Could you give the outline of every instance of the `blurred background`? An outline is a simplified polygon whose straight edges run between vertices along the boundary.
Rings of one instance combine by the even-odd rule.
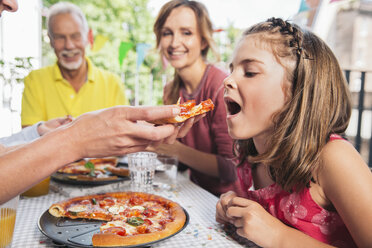
[[[337,57],[348,81],[353,95],[354,108],[351,122],[347,132],[349,138],[367,161],[372,161],[370,149],[372,111],[372,47],[372,0],[287,0],[283,1],[273,0],[199,0],[206,5],[214,25],[215,32],[214,37],[221,54],[221,62],[212,57],[208,60],[226,69],[236,41],[243,30],[253,24],[271,17],[281,17],[310,29],[324,39],[333,50]],[[126,88],[126,94],[132,105],[162,105],[162,88],[174,72],[159,56],[155,46],[155,37],[152,28],[157,13],[166,0],[69,0],[81,8],[86,15],[90,27],[93,31],[94,36],[86,53],[97,66],[116,73],[122,78]],[[21,129],[20,116],[23,79],[31,70],[52,64],[57,60],[50,46],[45,24],[48,8],[58,0],[18,0],[19,11],[15,13],[4,13],[0,21],[0,137],[17,132]]]

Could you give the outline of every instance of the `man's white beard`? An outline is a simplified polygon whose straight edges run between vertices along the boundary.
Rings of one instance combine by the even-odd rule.
[[[74,62],[66,62],[63,60],[63,54],[65,53],[69,53],[66,51],[62,51],[60,57],[61,55],[62,59],[59,60],[59,64],[64,68],[68,70],[77,70],[81,66],[83,62],[83,58],[81,57],[79,57],[78,61]],[[80,55],[80,50],[79,53]]]

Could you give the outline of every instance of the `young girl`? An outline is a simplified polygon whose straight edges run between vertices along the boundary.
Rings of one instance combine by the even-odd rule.
[[[342,138],[348,124],[351,112],[351,106],[348,88],[336,58],[325,43],[309,31],[302,31],[296,26],[279,19],[273,18],[247,29],[238,44],[231,65],[231,75],[225,79],[225,101],[228,112],[227,118],[229,133],[236,141],[235,149],[239,155],[238,177],[246,194],[241,195],[231,192],[222,195],[216,207],[216,218],[218,222],[235,226],[237,234],[250,240],[263,247],[372,247],[372,238],[370,226],[372,222],[372,174],[362,158],[349,142]]]
[[[230,159],[233,155],[233,142],[227,131],[226,116],[226,111],[223,100],[223,81],[227,74],[206,61],[208,51],[215,46],[212,37],[213,31],[206,7],[197,1],[174,0],[165,4],[160,11],[154,25],[154,30],[161,55],[165,57],[175,69],[174,79],[165,86],[163,99],[165,104],[175,104],[180,97],[182,102],[193,99],[198,103],[209,98],[214,102],[215,109],[194,125],[188,134],[173,145],[163,145],[157,148],[156,152],[169,155],[176,155],[181,163],[189,168],[191,180],[205,189],[217,195],[228,191],[236,179],[235,167]]]

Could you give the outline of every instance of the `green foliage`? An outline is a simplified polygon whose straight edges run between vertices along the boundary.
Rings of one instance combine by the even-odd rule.
[[[155,47],[155,38],[152,29],[154,19],[147,8],[147,0],[102,0],[98,1],[82,0],[69,0],[73,3],[80,7],[86,15],[89,27],[93,30],[94,35],[100,34],[108,37],[108,40],[100,51],[94,53],[87,48],[87,54],[92,60],[95,65],[120,75],[124,74],[125,82],[125,87],[127,90],[127,95],[132,103],[134,99],[134,87],[137,55],[135,48],[136,44],[141,43],[147,43]],[[140,104],[146,103],[146,94],[142,94],[149,91],[149,74],[155,71],[154,84],[154,91],[162,92],[161,76],[159,72],[161,71],[159,57],[156,53],[150,52],[140,68]],[[43,21],[43,65],[48,65],[54,63],[56,59],[54,53],[49,44],[49,39],[47,35],[46,19],[44,16]],[[118,57],[120,53],[118,49],[121,41],[131,42],[135,45],[128,53],[124,60],[122,68],[120,68]],[[43,0],[44,7],[49,7],[59,1],[55,0]],[[157,98],[150,104],[159,104],[161,101],[161,94],[154,94]]]
[[[0,59],[0,77],[5,84],[19,83],[23,83],[23,78],[31,71],[32,67],[32,62],[33,58],[31,57],[17,57],[12,61],[8,61],[6,62]]]
[[[241,34],[241,30],[234,27],[233,23],[229,23],[227,27],[220,33],[215,34],[215,39],[218,46],[220,50],[221,57],[221,61],[225,62],[225,63],[231,60],[231,56],[233,52],[235,45]]]

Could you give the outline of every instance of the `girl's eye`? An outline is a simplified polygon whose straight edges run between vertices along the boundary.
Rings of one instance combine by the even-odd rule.
[[[245,72],[244,76],[246,77],[250,77],[248,78],[253,77],[257,74],[257,73],[246,71],[248,72]]]
[[[193,34],[189,31],[184,31],[183,33],[184,35],[188,35],[188,36]]]

